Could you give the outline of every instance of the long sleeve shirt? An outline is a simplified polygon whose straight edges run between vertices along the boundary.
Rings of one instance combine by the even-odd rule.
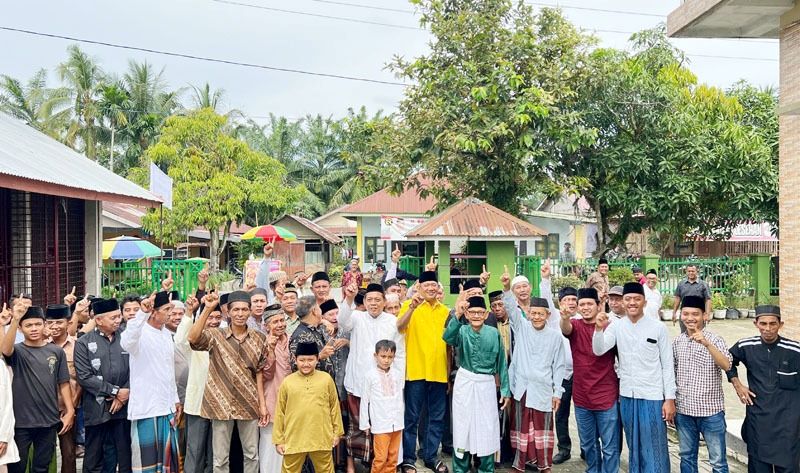
[[[280,386],[273,427],[272,442],[276,445],[284,445],[285,454],[291,454],[316,451],[331,451],[335,439],[344,435],[340,405],[333,379],[326,373],[316,370],[307,376],[297,372],[286,377]]]
[[[404,429],[404,409],[403,394],[404,380],[403,375],[392,367],[386,373],[374,366],[364,374],[364,384],[361,392],[359,426],[360,430],[370,429],[372,434],[390,433]]]
[[[526,398],[525,406],[543,412],[552,412],[552,398],[560,398],[564,391],[562,384],[565,373],[565,358],[562,332],[546,326],[540,330],[535,329],[523,314],[513,294],[507,290],[502,298],[508,314],[515,342],[509,374],[511,392],[515,400],[520,401],[525,394]]]
[[[276,298],[274,293],[269,285],[269,276],[270,272],[269,261],[270,260],[264,259],[260,264],[258,273],[257,273],[255,281],[256,286],[267,291],[267,303],[268,305],[276,303]]]
[[[129,354],[120,346],[121,333],[118,329],[110,339],[96,329],[79,338],[75,344],[74,359],[78,383],[83,389],[81,400],[84,414],[84,418],[86,426],[95,426],[111,420],[125,419],[127,415],[127,404],[115,414],[110,413],[111,402],[106,399],[115,395],[112,393],[119,388],[129,388]]]
[[[6,452],[0,456],[0,465],[15,463],[19,461],[19,455],[14,438],[15,416],[14,417],[12,386],[12,375],[11,370],[6,364],[4,358],[0,355],[0,442],[6,443]],[[4,330],[0,326],[0,335],[4,335]]]
[[[283,381],[292,371],[289,349],[289,338],[285,333],[277,341],[274,351],[267,352],[266,357],[266,363],[263,369],[263,373],[265,400],[270,422],[274,419],[278,395],[279,388]]]
[[[606,327],[603,332],[595,332],[592,338],[592,348],[595,355],[600,356],[616,346],[619,360],[618,369],[620,380],[620,395],[625,397],[648,400],[656,400],[675,399],[676,389],[673,354],[666,327],[660,322],[643,315],[635,324],[627,317],[620,319]]]
[[[500,383],[500,389],[502,397],[510,397],[510,392],[505,350],[499,333],[496,328],[484,325],[476,332],[464,317],[460,319],[453,317],[447,325],[443,335],[443,340],[448,344],[457,348],[459,352],[459,359],[460,367],[476,374],[498,375]]]
[[[549,278],[542,278],[540,282],[540,293],[541,297],[548,301],[550,315],[547,321],[547,326],[557,330],[560,332],[560,321],[561,315],[560,310],[555,307],[552,295],[551,282]],[[573,375],[573,359],[569,339],[563,336],[563,340],[565,351],[565,374],[564,379],[567,380],[571,379]]]
[[[657,321],[660,321],[660,313],[663,297],[658,289],[653,290],[646,284],[643,285],[647,304],[646,304],[644,312],[646,317],[650,317]]]
[[[374,359],[375,344],[382,339],[393,340],[398,347],[392,367],[404,376],[406,351],[404,337],[397,331],[397,318],[391,314],[384,312],[375,317],[364,311],[353,311],[349,305],[343,304],[337,317],[339,329],[350,333],[350,353],[348,357],[345,371],[344,386],[347,391],[357,397],[361,397],[365,374],[374,368],[375,364]]]
[[[157,329],[147,323],[150,315],[140,310],[132,320],[128,321],[126,330],[121,334],[121,347],[130,354],[130,395],[128,405],[128,420],[135,420],[163,416],[175,412],[176,405],[179,401],[175,379],[174,361],[175,351],[171,333],[165,328]]]
[[[185,389],[184,412],[191,415],[200,416],[203,397],[209,369],[209,354],[205,351],[198,351],[192,350],[188,341],[188,333],[194,324],[191,314],[186,314],[183,318],[176,331],[174,338],[177,350],[181,352],[188,361],[189,368],[187,381]]]

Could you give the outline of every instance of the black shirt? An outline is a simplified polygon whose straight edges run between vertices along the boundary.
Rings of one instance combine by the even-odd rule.
[[[61,347],[50,343],[40,347],[32,347],[20,342],[14,346],[14,351],[11,356],[6,358],[13,372],[12,390],[14,402],[15,428],[47,428],[55,426],[60,423],[58,396],[60,384],[69,382],[69,375],[65,352]]]
[[[750,390],[756,395],[751,406],[747,405],[745,421],[742,427],[742,438],[746,442],[748,453],[763,462],[787,468],[796,467],[800,461],[800,373],[800,343],[781,337],[771,344],[765,343],[760,336],[756,336],[740,340],[729,350],[733,358],[731,370],[727,372],[728,380],[739,376],[736,367],[741,362],[747,369],[747,383]]]
[[[98,425],[111,420],[125,419],[127,415],[127,404],[119,411],[113,415],[110,413],[111,401],[106,399],[114,396],[114,391],[119,388],[129,388],[129,355],[120,345],[121,329],[116,331],[110,340],[96,329],[77,340],[74,351],[74,361],[78,382],[83,389],[81,402],[84,410],[85,425],[90,426]]]

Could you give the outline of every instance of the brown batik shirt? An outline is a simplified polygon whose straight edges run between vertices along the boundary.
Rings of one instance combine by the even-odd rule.
[[[258,407],[258,395],[256,383],[256,373],[264,368],[266,361],[266,339],[264,335],[252,329],[248,329],[243,340],[239,343],[229,328],[204,329],[199,340],[191,345],[192,350],[209,351],[209,369],[201,409],[201,416],[208,419],[217,420],[254,420],[259,418]]]

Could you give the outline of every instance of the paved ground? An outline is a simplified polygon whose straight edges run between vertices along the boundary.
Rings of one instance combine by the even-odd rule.
[[[710,324],[709,329],[724,338],[725,342],[729,346],[739,339],[755,335],[758,333],[752,323],[753,318],[743,320],[731,320],[715,321]],[[726,417],[729,433],[738,437],[738,431],[745,412],[744,406],[740,403],[732,387],[727,382],[723,384],[725,392]],[[571,436],[573,443],[572,459],[563,464],[554,466],[553,471],[568,473],[580,473],[585,471],[585,464],[580,458],[579,453],[577,428],[573,415],[570,419]],[[746,455],[732,449],[731,437],[729,434],[729,468],[732,473],[746,473]],[[671,471],[679,472],[679,462],[677,438],[674,431],[670,431],[669,445],[671,465]],[[710,472],[711,468],[707,461],[707,453],[701,444],[699,468],[701,472]],[[623,447],[621,459],[621,471],[627,471],[627,448]],[[679,327],[667,324],[671,338],[679,333]],[[417,466],[420,473],[427,473],[432,472],[419,462]],[[78,459],[78,471],[82,471],[82,459]],[[740,366],[740,375],[744,379],[746,371]],[[452,466],[449,458],[445,457],[448,467]],[[498,471],[507,472],[514,471],[507,469],[502,469]],[[360,472],[368,470],[359,468]]]

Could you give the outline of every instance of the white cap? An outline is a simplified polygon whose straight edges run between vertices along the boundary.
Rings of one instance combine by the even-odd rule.
[[[185,309],[185,306],[183,302],[179,300],[172,300],[171,303],[173,304],[174,308],[183,309]]]
[[[518,275],[512,279],[511,286],[512,288],[518,284],[523,283],[525,283],[530,284],[530,283],[527,277],[523,275]]]

